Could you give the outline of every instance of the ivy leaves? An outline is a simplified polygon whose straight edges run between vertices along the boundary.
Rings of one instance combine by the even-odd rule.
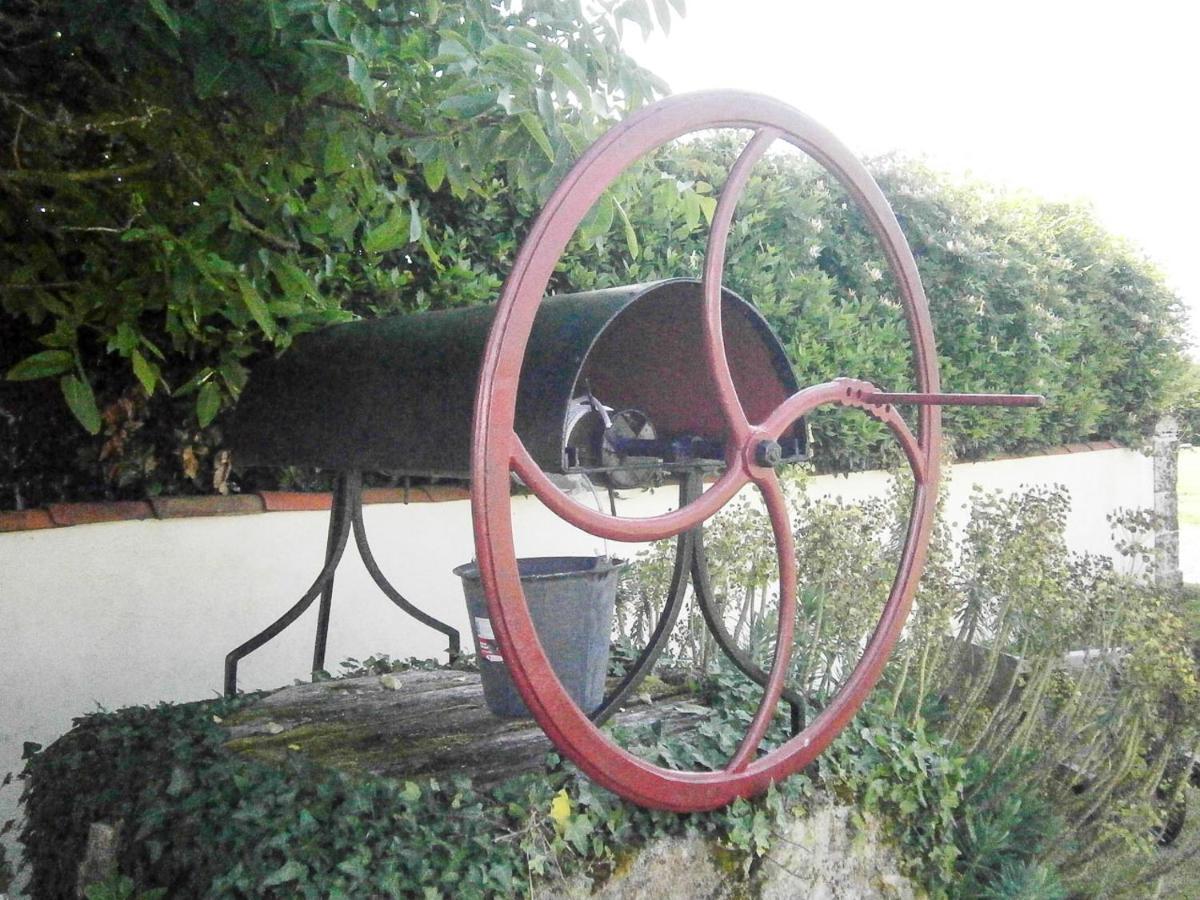
[[[896,826],[912,865],[928,875],[938,897],[940,865],[916,854],[953,858],[954,840],[942,811],[953,813],[961,798],[962,770],[945,745],[872,713],[846,732],[822,770],[823,789],[807,774],[771,786],[764,796],[708,813],[680,815],[637,808],[602,790],[551,753],[545,770],[516,777],[481,795],[467,779],[404,781],[346,774],[294,759],[271,766],[239,756],[225,745],[228,735],[213,723],[230,718],[244,700],[177,705],[89,715],[57,743],[31,757],[28,768],[26,843],[37,895],[69,894],[76,869],[60,862],[78,857],[90,821],[121,821],[134,839],[120,847],[120,874],[94,892],[101,897],[138,898],[138,885],[171,884],[171,895],[508,897],[529,895],[546,879],[585,871],[596,877],[617,869],[647,841],[667,835],[696,835],[709,843],[733,887],[752,887],[756,867],[780,842],[808,805],[831,794],[861,798],[861,812]],[[719,672],[712,687],[713,707],[696,707],[709,732],[743,729],[758,699],[755,687],[733,672]],[[724,763],[725,755],[704,734],[665,736],[647,724],[618,735],[623,742],[671,751],[686,769]],[[883,781],[898,782],[905,797],[916,797],[917,807],[892,818],[899,806],[870,787]],[[775,722],[769,740],[779,742],[789,737],[782,722]]]

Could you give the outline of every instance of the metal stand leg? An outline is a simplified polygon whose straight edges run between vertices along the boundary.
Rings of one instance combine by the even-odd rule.
[[[226,656],[224,686],[225,696],[234,696],[237,692],[237,669],[240,660],[278,635],[304,613],[318,595],[328,590],[331,598],[333,576],[344,551],[350,531],[350,482],[357,473],[350,473],[339,480],[333,499],[325,565],[310,588],[290,609],[264,630],[239,646]],[[328,625],[328,603],[323,599],[323,614],[318,624],[317,647],[322,658],[324,654],[324,640]]]
[[[688,531],[678,536],[674,568],[666,605],[661,614],[648,644],[614,690],[590,716],[593,722],[600,725],[613,715],[627,696],[635,690],[650,672],[661,654],[674,627],[686,596],[689,572],[692,568],[696,537],[695,531]],[[680,508],[699,496],[702,486],[702,473],[690,471],[680,481]]]
[[[678,536],[675,563],[666,604],[648,644],[614,690],[589,717],[597,724],[602,724],[615,713],[626,697],[636,689],[650,672],[664,649],[682,608],[690,577],[702,615],[718,646],[743,673],[760,686],[765,686],[768,675],[742,652],[726,628],[715,600],[703,545],[703,525]],[[796,735],[804,726],[805,699],[793,689],[785,688],[781,696],[789,703],[791,731]],[[680,482],[680,507],[699,497],[702,489],[702,473],[690,470]]]
[[[358,549],[370,575],[387,597],[402,610],[422,623],[446,635],[449,641],[448,653],[452,662],[461,654],[461,639],[457,630],[425,613],[411,604],[390,584],[382,573],[370,549],[363,522],[361,471],[349,471],[339,475],[335,485],[324,567],[308,591],[283,615],[264,630],[229,653],[225,662],[225,694],[232,697],[237,691],[237,669],[240,660],[278,635],[296,620],[320,596],[312,665],[313,672],[324,668],[335,572],[344,552],[352,527]]]
[[[765,687],[769,676],[748,657],[736,643],[726,628],[721,612],[717,607],[708,570],[703,540],[703,525],[693,530],[695,544],[692,556],[692,576],[695,595],[704,619],[718,646],[740,671],[761,687]],[[780,695],[790,706],[790,724],[793,735],[799,733],[804,724],[805,699],[792,688],[785,687]]]
[[[390,583],[383,574],[374,558],[367,538],[363,517],[361,489],[352,495],[352,508],[351,515],[356,545],[366,568],[377,585],[390,600],[403,611],[423,624],[446,635],[449,641],[448,653],[451,662],[455,661],[461,653],[461,638],[458,630],[418,609],[403,597]]]
[[[333,551],[337,534],[342,531],[342,520],[345,516],[344,498],[349,497],[352,502],[361,495],[361,476],[357,471],[339,475],[335,483],[333,504],[331,512],[331,525],[327,544],[326,559],[327,565]],[[335,572],[331,571],[321,593],[321,598],[318,610],[318,618],[311,671],[316,672],[324,669],[329,624]]]

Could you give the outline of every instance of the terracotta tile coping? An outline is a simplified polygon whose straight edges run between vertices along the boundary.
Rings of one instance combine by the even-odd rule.
[[[32,509],[28,510],[5,512],[0,512],[0,533],[50,528],[56,527],[48,511],[44,509]]]
[[[47,507],[50,517],[56,526],[65,526],[103,522],[144,519],[155,517],[155,512],[149,501],[117,501],[107,502],[54,503]]]
[[[51,503],[47,508],[0,512],[0,533],[24,531],[96,523],[150,519],[169,519],[252,514],[267,512],[312,511],[330,510],[332,502],[329,492],[302,492],[268,491],[262,493],[225,496],[163,497],[142,501]],[[411,488],[368,488],[363,491],[363,504],[416,503],[440,502],[469,499],[469,489],[455,485],[425,485]],[[1034,456],[1121,449],[1121,445],[1113,441],[1094,441],[1044,449]],[[1005,456],[998,459],[1019,458]]]
[[[226,496],[166,497],[153,498],[149,501],[159,519],[173,518],[184,518],[259,513],[264,511],[264,503],[261,497],[256,494]]]
[[[259,493],[266,512],[289,511],[305,511],[328,510],[332,508],[332,495],[328,492],[315,493],[272,491]]]

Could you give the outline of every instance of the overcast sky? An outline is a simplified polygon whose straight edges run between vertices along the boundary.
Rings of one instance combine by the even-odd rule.
[[[1192,311],[1193,341],[1200,332],[1200,194],[1197,158],[1200,105],[1200,6],[1185,1],[1129,3],[1007,0],[1003,3],[955,2],[787,2],[783,0],[688,0],[688,14],[665,36],[657,33],[647,44],[631,33],[628,48],[639,61],[666,79],[675,93],[708,88],[739,88],[773,95],[814,116],[862,156],[895,149],[924,157],[947,172],[964,173],[1054,199],[1090,200],[1108,228],[1133,240],[1159,266]]]

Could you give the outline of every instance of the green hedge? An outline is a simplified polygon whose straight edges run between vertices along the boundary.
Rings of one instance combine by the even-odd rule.
[[[1070,442],[1109,438],[1135,445],[1151,432],[1158,415],[1182,402],[1184,310],[1159,273],[1137,250],[1100,226],[1090,208],[1041,200],[951,178],[909,158],[882,157],[867,163],[894,209],[917,260],[930,305],[945,389],[964,392],[1031,391],[1047,395],[1046,409],[947,408],[944,426],[960,459],[1023,452]],[[725,283],[755,302],[783,339],[802,385],[845,375],[864,377],[893,390],[911,387],[911,349],[896,290],[879,247],[858,211],[835,180],[797,153],[770,155],[757,167],[742,200],[727,254]],[[641,242],[636,258],[616,235],[601,261],[585,249],[570,260],[563,281],[575,286],[641,281],[672,274],[699,274],[706,230],[662,198],[677,181],[706,193],[721,182],[742,144],[719,139],[692,143],[659,156],[637,173],[639,203],[631,213]],[[820,410],[812,416],[818,467],[840,471],[871,467],[895,456],[886,428],[860,415]]]
[[[483,0],[233,0],[82,0],[20,0],[0,41],[0,133],[10,159],[0,173],[0,260],[7,274],[0,299],[0,509],[52,501],[224,489],[220,426],[256,358],[285,350],[297,334],[336,320],[492,301],[538,202],[601,129],[666,88],[621,52],[621,30],[669,25],[673,4],[634,0],[585,15],[577,4],[532,0],[510,15]],[[916,253],[930,298],[946,387],[958,390],[1037,390],[1052,401],[1045,411],[952,410],[946,416],[959,455],[972,458],[1100,437],[1136,443],[1159,412],[1174,405],[1183,329],[1180,303],[1138,253],[1100,227],[1088,210],[957,183],[910,161],[886,158],[871,164]],[[774,154],[756,169],[732,236],[726,282],[761,307],[784,339],[803,383],[850,373],[902,389],[910,368],[908,343],[886,268],[858,213],[824,174]],[[673,146],[624,179],[593,209],[554,280],[558,291],[698,273],[707,221],[735,150],[729,141],[699,140]],[[881,428],[862,416],[819,412],[813,417],[819,466],[843,471],[877,465],[893,451]],[[317,484],[303,473],[248,473],[240,488]]]

